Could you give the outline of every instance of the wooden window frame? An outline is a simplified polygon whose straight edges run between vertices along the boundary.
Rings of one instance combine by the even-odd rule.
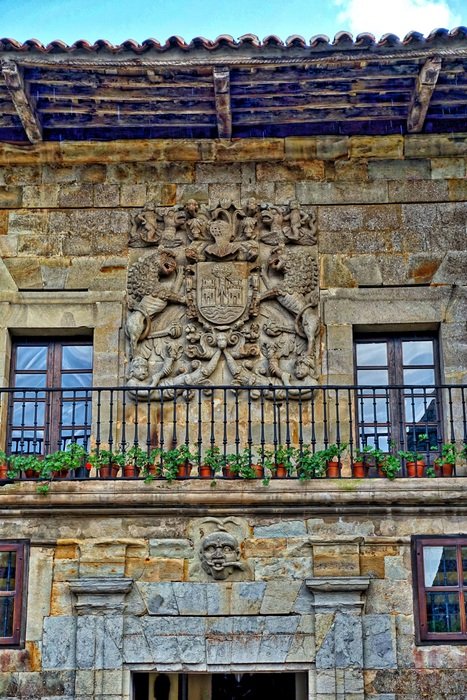
[[[10,386],[15,388],[15,375],[17,371],[17,347],[22,346],[41,346],[47,348],[47,355],[46,368],[44,372],[46,379],[45,389],[60,388],[61,384],[61,374],[77,372],[74,370],[62,370],[63,346],[77,345],[93,347],[93,338],[89,336],[79,336],[33,336],[26,339],[21,337],[14,337],[12,351],[12,359],[10,373]],[[38,403],[44,403],[44,444],[43,449],[39,454],[43,454],[60,449],[62,440],[61,433],[62,428],[61,419],[61,401],[59,392],[52,392],[43,399],[39,399]],[[7,444],[11,445],[11,435],[16,426],[9,422]],[[21,375],[35,374],[34,370],[21,370]],[[13,398],[10,398],[9,413],[13,411]],[[93,377],[93,367],[90,371]],[[33,402],[38,399],[30,399]],[[19,386],[18,391],[22,391]]]
[[[439,644],[467,644],[467,616],[465,604],[467,597],[467,583],[463,582],[462,570],[461,547],[467,547],[467,535],[431,536],[418,535],[412,537],[412,561],[415,622],[415,630],[416,644],[421,646]],[[443,546],[456,547],[456,555],[459,573],[457,586],[425,586],[424,575],[423,550],[424,546]],[[461,624],[461,632],[428,632],[427,627],[427,621],[425,595],[428,592],[458,593]]]
[[[0,598],[10,597],[13,601],[13,634],[9,637],[0,637],[0,647],[24,647],[25,617],[27,594],[27,589],[25,584],[28,568],[29,540],[2,540],[0,543],[0,552],[16,552],[15,579],[15,588],[14,592],[8,591],[0,591]]]
[[[354,334],[353,345],[355,383],[358,387],[358,370],[363,367],[357,363],[357,344],[380,342],[387,342],[387,363],[384,367],[388,373],[388,385],[403,385],[403,367],[402,342],[413,340],[428,340],[433,342],[433,365],[425,365],[425,367],[433,367],[435,385],[439,385],[441,372],[438,334],[434,331],[391,331],[389,332],[360,332]],[[385,385],[375,385],[375,394],[369,394],[367,398],[385,398],[388,405],[389,421],[374,424],[379,425],[387,428],[388,433],[398,449],[404,449],[404,443],[401,439],[401,428],[406,425],[411,425],[414,421],[408,420],[402,407],[400,393],[395,391],[385,393]],[[444,425],[442,401],[436,392],[437,418],[436,423],[439,443],[443,442]],[[360,445],[361,439],[361,426],[370,422],[359,420],[359,404],[360,396],[357,389],[356,396],[356,418],[357,440]],[[384,366],[375,366],[374,369],[380,369]],[[377,396],[380,388],[381,397]],[[437,457],[438,452],[431,456]]]

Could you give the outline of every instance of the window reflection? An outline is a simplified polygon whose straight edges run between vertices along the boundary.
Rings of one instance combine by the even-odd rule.
[[[433,341],[429,340],[415,340],[413,341],[402,341],[403,365],[434,365]]]

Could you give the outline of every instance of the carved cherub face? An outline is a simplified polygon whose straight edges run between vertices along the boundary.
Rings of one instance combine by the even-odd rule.
[[[185,206],[185,210],[191,217],[195,217],[197,214],[199,210],[199,206],[198,202],[194,199],[190,199],[186,202]]]
[[[240,552],[236,538],[224,531],[218,531],[206,536],[202,541],[200,549],[200,558],[203,569],[216,580],[223,580],[230,574],[233,568],[240,568],[239,559]]]
[[[309,369],[307,363],[300,359],[296,361],[294,369],[294,373],[296,378],[299,379],[304,379],[309,373]]]
[[[129,376],[141,381],[145,379],[149,376],[149,368],[148,363],[146,359],[141,357],[136,357],[131,361],[129,369]]]

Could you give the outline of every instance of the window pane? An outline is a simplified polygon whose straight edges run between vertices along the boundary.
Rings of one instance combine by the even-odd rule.
[[[61,381],[61,386],[64,388],[86,387],[91,387],[92,383],[92,373],[68,373],[66,374],[62,374]]]
[[[47,347],[41,346],[17,346],[16,370],[45,370],[47,366]]]
[[[358,343],[356,346],[357,366],[384,366],[388,364],[387,357],[387,345],[384,341],[380,343]]]
[[[418,369],[403,369],[404,384],[409,386],[413,385],[420,386],[432,385],[435,383],[434,370],[427,368],[422,368]]]
[[[34,387],[41,388],[46,386],[46,374],[17,374],[15,378],[15,387],[19,388],[24,387]]]
[[[461,631],[460,617],[459,598],[457,593],[441,593],[427,593],[427,598],[426,602],[427,608],[427,623],[429,632],[457,632]]]
[[[15,578],[16,556],[16,552],[4,551],[0,553],[0,591],[15,591]]]
[[[421,340],[419,341],[403,341],[402,345],[403,361],[404,365],[434,365],[433,341],[429,340]]]
[[[35,431],[33,430],[13,430],[11,439],[12,443],[11,449],[12,453],[37,454],[43,454],[44,438],[44,433],[40,430]]]
[[[14,601],[13,597],[8,596],[6,597],[0,597],[0,637],[13,637],[13,617]]]
[[[435,400],[427,396],[421,396],[413,394],[410,398],[405,398],[405,418],[407,422],[415,423],[418,422],[433,422],[437,420],[436,404]]]
[[[28,402],[26,403],[15,403],[13,413],[13,425],[17,426],[20,425],[44,425],[45,403]]]
[[[465,547],[461,547],[462,564],[463,576],[463,584],[467,586],[467,547],[463,546]],[[467,604],[467,594],[465,595],[466,601],[466,606]]]
[[[364,398],[358,400],[359,414],[359,419],[366,423],[387,422],[388,420],[388,406],[385,398]]]
[[[458,583],[456,554],[456,547],[447,547],[425,546],[423,551],[425,587],[438,586],[456,586]]]
[[[376,370],[368,370],[358,370],[357,375],[357,383],[360,385],[368,385],[383,386],[388,384],[388,374],[387,370],[380,369]]]
[[[62,406],[62,425],[76,425],[89,424],[91,415],[91,406],[90,402],[81,401],[77,402],[65,402]]]
[[[62,369],[68,370],[71,369],[92,369],[92,346],[82,345],[64,345],[62,349]]]

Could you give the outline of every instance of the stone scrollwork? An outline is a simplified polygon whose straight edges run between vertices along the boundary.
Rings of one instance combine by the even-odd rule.
[[[151,202],[133,217],[129,246],[148,249],[128,270],[128,312],[125,329],[128,337],[130,358],[128,384],[138,390],[142,387],[182,386],[188,384],[297,387],[296,396],[317,384],[317,351],[316,340],[319,329],[319,295],[315,221],[312,215],[302,210],[296,200],[285,206],[259,203],[251,197],[242,208],[226,200],[208,207],[190,199],[183,205],[162,208]]]

